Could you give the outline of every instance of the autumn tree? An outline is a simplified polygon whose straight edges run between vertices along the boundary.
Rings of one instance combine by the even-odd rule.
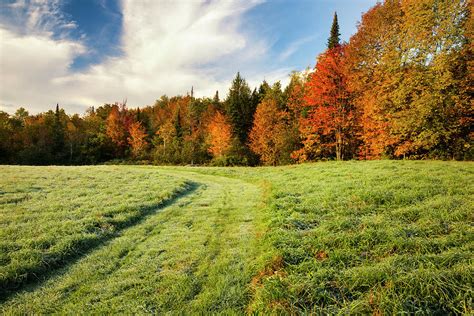
[[[218,159],[224,157],[228,153],[232,143],[232,133],[230,124],[227,121],[226,117],[218,111],[215,115],[211,121],[208,126],[208,136],[207,141],[209,145],[209,151],[213,157]]]
[[[135,122],[130,125],[129,130],[129,135],[130,135],[127,139],[130,145],[133,158],[139,158],[144,152],[148,145],[147,139],[147,134],[144,128],[140,122]]]
[[[285,112],[279,110],[277,101],[273,98],[269,97],[263,100],[258,106],[255,115],[253,127],[249,135],[250,147],[260,158],[265,165],[275,165],[280,161],[280,156],[284,153],[286,137],[286,122],[287,116]]]
[[[114,104],[111,109],[106,121],[107,135],[116,146],[118,155],[123,154],[126,144],[127,146],[127,141],[128,127],[125,123],[125,108],[120,109],[118,104]]]
[[[334,158],[341,160],[354,157],[357,145],[357,116],[352,101],[352,96],[348,88],[348,68],[346,64],[346,46],[340,44],[338,19],[335,12],[328,43],[328,49],[319,56],[314,71],[309,76],[303,89],[297,85],[290,105],[294,112],[299,106],[299,127],[303,147],[293,153],[292,157],[297,160],[302,161],[320,158]],[[297,98],[300,93],[304,93],[303,100]]]
[[[175,129],[174,126],[171,121],[170,121],[161,125],[157,132],[156,130],[156,135],[160,137],[163,143],[163,148],[165,153],[170,146],[172,142],[176,135]]]
[[[403,12],[403,22],[400,35],[401,59],[400,75],[401,83],[396,93],[390,95],[394,106],[389,112],[393,120],[392,134],[399,140],[394,149],[394,155],[398,157],[407,156],[415,157],[452,158],[461,153],[470,140],[468,134],[469,124],[463,120],[473,114],[472,99],[465,91],[464,80],[468,75],[463,49],[470,39],[465,37],[466,24],[469,16],[469,1],[404,0],[400,5]]]
[[[153,141],[155,149],[154,157],[157,163],[167,163],[177,164],[182,163],[181,157],[181,153],[183,138],[186,123],[185,120],[188,102],[182,97],[174,97],[172,98],[162,97],[155,106],[157,110],[155,113],[156,130],[155,135],[156,135]]]
[[[306,93],[305,88],[308,78],[308,74],[305,72],[296,72],[292,73],[290,82],[284,92],[288,116],[287,142],[288,146],[287,148],[288,158],[286,162],[290,163],[300,159],[301,147],[300,122],[303,122],[307,117],[309,107],[306,106],[304,99]]]
[[[290,82],[286,88],[284,93],[287,107],[292,116],[297,123],[300,117],[306,117],[307,113],[307,108],[304,102],[304,97],[306,93],[305,88],[308,77],[305,73],[295,72],[291,74]]]
[[[391,120],[386,111],[391,105],[388,93],[397,89],[397,71],[399,64],[401,52],[397,49],[402,19],[402,13],[399,1],[388,1],[383,4],[379,3],[363,15],[356,34],[352,36],[346,50],[347,67],[350,68],[348,86],[354,97],[354,103],[360,116],[362,146],[359,152],[360,159],[376,159],[388,154],[391,148],[396,141],[391,132]]]
[[[349,86],[355,97],[354,101],[361,116],[363,146],[361,152],[362,158],[397,157],[453,157],[463,155],[470,147],[468,127],[471,123],[465,118],[472,117],[472,104],[466,89],[468,75],[466,53],[470,38],[466,33],[470,12],[468,1],[405,0],[380,2],[363,16],[357,32],[351,39],[347,51],[350,74]]]
[[[28,164],[34,164],[41,165],[54,163],[59,164],[57,153],[54,149],[55,147],[53,130],[54,131],[55,112],[50,110],[48,112],[30,116],[25,119],[23,124],[15,141],[18,145],[18,150],[16,159],[19,163]]]
[[[319,56],[314,72],[310,76],[305,88],[304,106],[308,108],[306,116],[300,118],[300,130],[303,140],[303,148],[294,153],[294,157],[302,161],[312,159],[324,157],[330,158],[334,157],[338,160],[350,158],[354,155],[356,139],[356,115],[351,100],[351,96],[347,88],[347,77],[344,67],[344,46],[338,45]]]

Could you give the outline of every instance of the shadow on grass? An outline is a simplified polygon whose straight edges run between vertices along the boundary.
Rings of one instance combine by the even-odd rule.
[[[0,285],[0,304],[4,302],[17,293],[24,290],[31,291],[39,287],[46,281],[52,277],[64,271],[70,266],[94,250],[115,238],[120,236],[122,231],[128,228],[138,225],[151,215],[155,214],[159,211],[173,204],[178,200],[193,193],[201,184],[188,181],[184,187],[176,192],[169,198],[155,204],[140,208],[137,216],[132,217],[126,221],[116,224],[114,234],[103,235],[99,235],[95,238],[75,241],[71,246],[72,250],[55,257],[49,258],[44,258],[42,265],[28,270],[25,277],[20,280],[7,280]]]

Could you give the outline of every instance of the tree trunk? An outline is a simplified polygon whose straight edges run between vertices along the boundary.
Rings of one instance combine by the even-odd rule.
[[[336,160],[342,160],[342,136],[340,131],[337,131],[336,134]]]

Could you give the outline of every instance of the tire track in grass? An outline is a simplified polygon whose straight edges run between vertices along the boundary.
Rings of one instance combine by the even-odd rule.
[[[8,299],[8,298],[25,289],[33,289],[41,286],[42,283],[53,277],[58,271],[68,267],[76,262],[94,250],[100,247],[111,240],[120,236],[123,231],[133,226],[138,225],[148,217],[176,202],[180,199],[193,192],[198,188],[199,184],[188,181],[183,187],[178,189],[168,198],[160,201],[153,205],[140,208],[137,216],[131,217],[125,222],[115,226],[116,231],[112,234],[103,236],[94,240],[89,240],[81,245],[72,245],[73,252],[64,257],[60,257],[45,263],[44,266],[38,267],[35,271],[28,274],[27,277],[20,282],[1,284],[0,291],[0,304]]]
[[[259,255],[256,224],[262,219],[258,206],[261,202],[261,192],[259,187],[239,180],[168,169],[163,169],[170,175],[184,178],[198,185],[193,193],[186,195],[134,226],[124,230],[122,235],[95,250],[41,286],[20,293],[2,306],[2,313],[105,313],[208,313],[212,312],[235,313],[244,313],[251,296],[249,284],[253,276],[260,267],[255,260]]]

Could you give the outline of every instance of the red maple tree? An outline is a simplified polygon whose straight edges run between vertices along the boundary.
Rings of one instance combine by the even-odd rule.
[[[344,61],[345,45],[338,45],[319,56],[314,72],[310,76],[305,87],[304,105],[307,109],[307,113],[300,118],[300,131],[303,141],[303,148],[293,154],[293,157],[303,161],[315,158],[328,158],[335,157],[338,161],[353,156],[356,130],[356,117],[353,105],[351,103],[351,95],[347,88],[347,77]]]

